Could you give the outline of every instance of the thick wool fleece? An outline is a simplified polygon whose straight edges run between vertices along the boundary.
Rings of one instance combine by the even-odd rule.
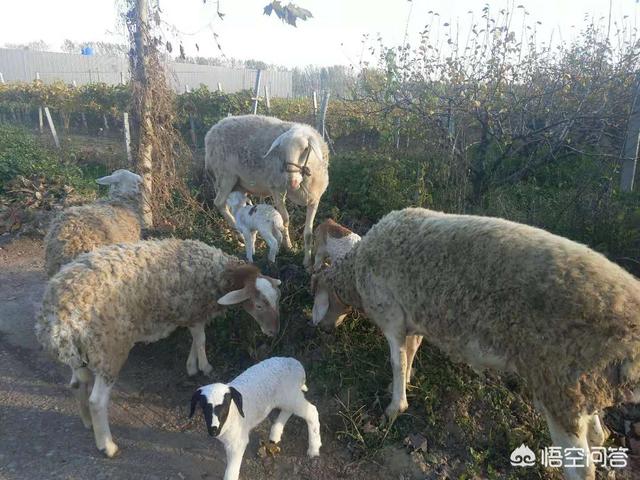
[[[167,336],[178,326],[191,326],[219,314],[223,308],[216,300],[236,287],[224,274],[226,266],[242,263],[239,259],[198,241],[169,239],[107,246],[90,253],[84,254],[66,266],[49,281],[36,325],[36,334],[40,343],[63,363],[75,368],[85,366],[111,383],[115,380],[134,343],[142,341],[154,341]]]
[[[138,211],[138,197],[129,199],[102,200],[91,204],[69,208],[60,213],[53,221],[44,239],[46,272],[50,278],[64,265],[68,263],[82,253],[89,252],[104,245],[128,242],[138,242],[141,237],[141,221]]]
[[[312,173],[310,177],[305,177],[300,191],[292,192],[291,201],[305,205],[301,197],[308,195],[318,200],[328,185],[328,147],[318,132],[310,126],[283,121],[276,118],[258,115],[228,116],[210,129],[205,138],[206,154],[206,169],[212,173],[218,183],[223,177],[234,176],[238,178],[238,185],[247,191],[262,196],[270,195],[272,189],[286,191],[286,174],[282,158],[274,154],[264,157],[275,139],[293,127],[298,126],[304,129],[308,136],[312,136],[321,147],[323,158],[318,158],[312,151],[307,164]]]
[[[444,214],[423,209],[411,208],[387,214],[340,262],[321,274],[347,304],[362,308],[382,329],[395,328],[406,335],[419,334],[453,358],[473,365],[479,357],[498,357],[500,363],[524,377],[536,398],[570,431],[575,431],[579,412],[592,412],[615,403],[624,388],[617,374],[620,364],[638,372],[640,365],[640,282],[626,271],[585,246],[536,228],[496,218]]]

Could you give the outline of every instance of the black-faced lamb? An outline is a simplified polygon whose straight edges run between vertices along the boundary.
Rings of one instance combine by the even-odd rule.
[[[536,228],[496,218],[447,214],[414,208],[389,213],[363,237],[342,260],[316,275],[311,282],[315,295],[313,318],[315,324],[335,326],[350,305],[362,310],[383,332],[389,343],[393,373],[393,397],[386,414],[393,417],[407,408],[405,387],[415,352],[422,336],[455,360],[466,362],[479,371],[485,368],[514,371],[524,378],[533,395],[535,405],[545,415],[554,445],[565,448],[581,448],[585,451],[602,444],[604,438],[598,414],[604,408],[623,400],[640,402],[640,282],[620,267],[585,246]],[[572,479],[595,479],[594,465],[585,468],[566,468],[565,476]]]
[[[104,245],[125,242],[135,242],[141,239],[141,230],[140,201],[141,203],[140,187],[142,180],[140,176],[127,170],[119,169],[110,175],[95,180],[99,184],[109,186],[109,198],[85,205],[70,207],[61,212],[52,222],[44,239],[45,253],[45,269],[50,278],[64,265],[83,253],[91,251]]]
[[[205,324],[231,305],[238,305],[253,317],[266,335],[273,336],[279,331],[279,280],[261,275],[258,269],[201,242],[169,239],[107,246],[83,255],[64,267],[48,282],[35,328],[37,338],[47,351],[72,369],[71,385],[79,402],[80,415],[86,427],[93,427],[97,448],[111,458],[118,450],[110,434],[107,412],[110,392],[134,344],[138,342],[153,342],[165,337],[178,327],[189,327],[193,340],[187,363],[188,374],[195,374],[198,368],[207,374],[212,370],[205,353]],[[96,378],[90,392],[91,377]]]
[[[280,409],[279,414],[271,428],[269,439],[275,443],[279,443],[286,423],[292,414],[300,417],[306,421],[308,428],[308,447],[307,454],[311,457],[318,456],[321,445],[319,416],[316,407],[307,400],[303,393],[307,391],[304,369],[300,362],[292,358],[273,357],[251,367],[227,384],[216,383],[201,387],[192,395],[190,417],[194,415],[197,406],[201,405],[208,433],[223,443],[227,458],[227,466],[223,480],[238,480],[243,456],[249,440],[249,433],[266,418],[273,409]]]
[[[314,261],[314,271],[319,270],[322,266],[327,258],[333,263],[346,255],[356,243],[360,241],[362,237],[329,218],[317,226],[314,232],[314,248],[315,252]]]
[[[261,237],[265,240],[269,249],[268,258],[270,262],[275,263],[276,257],[283,239],[284,229],[282,217],[275,208],[267,204],[261,204],[253,205],[248,199],[246,193],[235,191],[228,196],[227,203],[235,220],[235,226],[239,233],[243,236],[246,252],[247,260],[252,263],[255,250],[256,233],[260,233]]]
[[[205,170],[213,177],[216,194],[214,202],[231,227],[235,224],[226,202],[231,191],[238,190],[251,193],[261,197],[273,196],[274,203],[284,222],[284,246],[288,249],[292,248],[289,232],[289,216],[285,204],[285,197],[298,205],[306,207],[306,217],[304,231],[304,266],[311,269],[311,252],[313,236],[313,224],[320,200],[328,185],[328,148],[318,131],[307,125],[282,121],[276,118],[256,115],[226,117],[211,128],[205,138]]]

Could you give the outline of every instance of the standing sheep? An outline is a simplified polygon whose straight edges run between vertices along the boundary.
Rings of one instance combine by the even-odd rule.
[[[228,197],[227,202],[235,221],[236,228],[243,237],[248,261],[253,263],[253,255],[255,248],[256,234],[259,233],[268,245],[269,249],[268,258],[270,262],[275,263],[276,257],[283,239],[284,231],[283,221],[281,215],[270,205],[264,204],[252,205],[244,192],[233,191]]]
[[[269,438],[273,443],[279,443],[286,423],[293,413],[306,421],[308,428],[308,456],[318,457],[321,444],[319,416],[316,407],[306,400],[303,392],[307,391],[304,368],[297,359],[273,357],[251,367],[233,380],[229,384],[217,383],[200,387],[192,396],[191,402],[190,419],[199,404],[202,408],[207,429],[210,435],[219,439],[224,445],[227,458],[227,466],[223,480],[238,480],[243,456],[248,443],[250,431],[263,421],[273,409],[280,409],[279,415],[272,426]]]
[[[328,186],[328,147],[316,130],[307,125],[282,121],[276,118],[256,115],[226,117],[211,128],[205,138],[205,170],[213,176],[216,193],[214,202],[231,227],[235,223],[226,203],[228,195],[235,190],[247,192],[263,197],[273,196],[275,206],[284,221],[284,244],[287,249],[292,248],[289,232],[289,216],[285,204],[287,196],[293,203],[306,207],[306,218],[304,230],[304,266],[310,268],[312,263],[311,254],[314,220],[321,197]]]
[[[476,369],[492,368],[516,372],[525,379],[533,395],[535,405],[545,415],[554,445],[565,448],[582,448],[587,455],[590,447],[600,446],[605,439],[598,416],[601,410],[622,400],[640,401],[640,282],[621,268],[587,247],[539,229],[495,218],[446,214],[413,208],[389,213],[339,262],[315,276],[312,282],[315,292],[313,320],[316,325],[335,326],[344,315],[348,305],[363,310],[372,321],[381,328],[389,343],[393,373],[393,399],[386,412],[391,418],[408,408],[405,387],[416,350],[422,335],[453,359],[466,362]],[[595,479],[595,466],[565,469],[568,479]]]
[[[314,234],[314,248],[315,252],[314,271],[320,270],[327,256],[333,263],[345,256],[352,247],[361,240],[361,237],[347,228],[328,218],[316,227]]]
[[[66,266],[48,282],[35,328],[37,338],[47,351],[72,369],[71,385],[79,402],[80,415],[86,427],[93,427],[97,448],[111,458],[118,451],[110,433],[107,411],[111,389],[134,344],[138,342],[153,342],[165,337],[179,326],[190,328],[193,340],[186,368],[190,375],[197,373],[198,368],[207,375],[212,370],[205,353],[205,324],[214,317],[221,315],[228,305],[238,305],[255,318],[266,335],[273,336],[279,331],[279,280],[261,275],[258,269],[201,242],[170,239],[107,246],[81,256]],[[95,380],[89,397],[91,377]]]
[[[110,186],[108,199],[98,201],[91,204],[67,208],[54,219],[44,239],[45,253],[45,265],[48,276],[53,276],[64,264],[68,263],[79,255],[108,244],[139,241],[141,237],[140,198],[140,185],[142,181],[140,176],[127,170],[115,170],[111,175],[97,179],[96,183]]]

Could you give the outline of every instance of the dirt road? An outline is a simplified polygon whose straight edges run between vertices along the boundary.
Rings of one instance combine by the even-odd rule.
[[[202,420],[187,421],[187,409],[191,394],[198,385],[211,382],[203,377],[190,379],[185,375],[183,358],[167,358],[152,346],[140,346],[135,348],[113,391],[110,414],[113,435],[122,452],[114,459],[106,459],[95,448],[92,433],[84,428],[76,412],[75,403],[67,387],[69,372],[67,368],[53,361],[41,351],[33,332],[34,314],[43,291],[46,279],[43,270],[42,243],[36,240],[20,239],[15,241],[0,243],[0,478],[4,480],[27,479],[221,479],[225,468],[224,453],[220,444],[206,435]],[[265,422],[253,435],[243,464],[241,477],[246,480],[279,479],[405,479],[416,478],[409,456],[401,451],[388,455],[389,465],[377,465],[372,462],[353,463],[341,444],[324,429],[322,457],[313,460],[306,458],[306,427],[301,420],[293,418],[287,425],[283,438],[282,453],[275,457],[261,458],[258,453],[260,439],[267,440],[269,423]],[[320,409],[321,417],[332,414]]]

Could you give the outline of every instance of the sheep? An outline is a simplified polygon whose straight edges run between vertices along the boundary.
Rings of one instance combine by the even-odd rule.
[[[110,175],[95,180],[98,184],[110,186],[109,198],[91,204],[67,208],[56,217],[51,224],[44,240],[45,250],[45,265],[48,276],[52,277],[64,264],[68,263],[82,253],[88,252],[104,245],[123,242],[135,242],[141,239],[140,196],[140,185],[142,181],[140,176],[127,170],[119,169]]]
[[[490,368],[515,372],[525,379],[533,395],[534,403],[546,418],[554,446],[584,448],[600,446],[605,439],[598,414],[602,409],[623,400],[640,401],[640,282],[620,267],[585,246],[536,228],[496,218],[447,214],[414,208],[389,213],[365,235],[342,260],[312,277],[314,295],[313,322],[325,327],[338,325],[350,306],[362,310],[383,332],[389,344],[393,371],[393,396],[386,412],[392,419],[407,408],[406,383],[416,351],[423,336],[454,360],[468,363],[476,370]],[[568,479],[595,479],[594,467],[566,468],[565,473]]]
[[[153,342],[165,337],[182,325],[190,329],[193,340],[187,363],[187,373],[193,375],[199,370],[208,375],[212,370],[205,353],[205,324],[214,317],[221,315],[228,306],[239,305],[257,321],[264,334],[272,336],[279,331],[279,280],[261,275],[258,268],[199,241],[168,239],[106,246],[80,256],[74,261],[66,265],[48,282],[35,328],[37,339],[51,355],[72,369],[71,385],[79,404],[80,417],[87,428],[93,427],[96,447],[111,458],[119,451],[110,434],[107,411],[111,389],[134,344],[138,342]],[[89,386],[93,376],[94,383],[89,396]]]
[[[287,197],[295,204],[306,207],[306,217],[304,229],[304,266],[311,269],[311,253],[314,221],[320,200],[328,185],[328,147],[316,130],[307,125],[282,121],[276,118],[256,115],[226,117],[211,128],[205,136],[205,171],[213,177],[216,194],[214,203],[231,227],[235,224],[226,204],[227,198],[232,191],[237,190],[255,194],[262,197],[271,196],[274,200],[275,207],[282,216],[284,224],[284,246],[288,249],[292,248],[289,232],[289,215],[284,201]]]
[[[313,270],[318,271],[322,266],[327,256],[332,262],[335,262],[344,256],[355,244],[361,240],[360,236],[329,218],[316,227],[314,234],[314,240],[315,258]]]
[[[242,459],[249,440],[249,433],[267,417],[272,410],[279,409],[279,414],[271,428],[269,439],[276,444],[280,442],[285,424],[293,413],[306,421],[308,428],[308,457],[317,457],[321,446],[320,427],[318,412],[315,406],[306,400],[303,392],[307,392],[304,369],[300,362],[293,358],[272,357],[252,366],[228,384],[216,383],[201,387],[195,391],[191,400],[190,419],[199,404],[202,408],[208,433],[222,442],[226,451],[227,463],[224,480],[238,480]]]
[[[245,193],[234,191],[228,197],[227,202],[235,221],[236,228],[243,237],[248,261],[253,263],[253,253],[255,249],[256,234],[258,231],[269,247],[268,261],[275,263],[276,257],[283,239],[284,231],[283,219],[276,209],[270,205],[264,204],[253,205],[247,197]]]

